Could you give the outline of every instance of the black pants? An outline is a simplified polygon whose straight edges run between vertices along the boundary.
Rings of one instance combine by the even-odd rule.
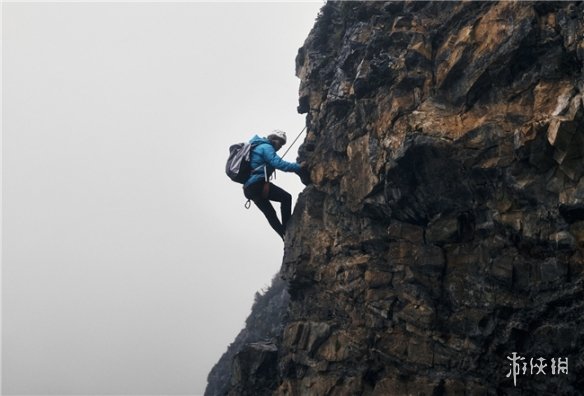
[[[244,194],[246,198],[251,199],[254,203],[264,214],[272,228],[283,238],[285,233],[286,225],[291,216],[291,205],[292,199],[291,195],[279,187],[271,183],[266,183],[262,181],[253,184],[244,189]],[[275,210],[270,201],[281,202],[281,223],[278,218]]]

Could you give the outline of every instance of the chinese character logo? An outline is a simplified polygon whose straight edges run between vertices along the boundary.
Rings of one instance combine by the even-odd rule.
[[[513,382],[515,387],[517,384],[517,377],[520,375],[527,375],[529,370],[529,375],[547,375],[549,372],[552,376],[559,375],[568,375],[568,358],[551,358],[551,367],[546,363],[546,359],[542,357],[536,359],[532,358],[529,359],[529,367],[528,362],[525,357],[519,355],[513,351],[511,356],[507,356],[507,360],[509,360],[510,369],[506,376],[508,378],[513,376]]]

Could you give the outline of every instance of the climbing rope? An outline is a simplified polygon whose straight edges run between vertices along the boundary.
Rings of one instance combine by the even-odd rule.
[[[285,156],[296,142],[304,131],[306,130],[306,125],[299,133],[291,144],[281,157],[283,159]],[[274,172],[272,176],[275,180],[276,178],[276,172],[274,169]]]
[[[284,157],[289,151],[299,138],[304,131],[306,130],[306,125],[299,133],[292,143],[284,153],[281,158],[285,158]]]

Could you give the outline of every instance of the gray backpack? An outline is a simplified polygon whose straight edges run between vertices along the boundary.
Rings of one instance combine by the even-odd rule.
[[[230,152],[227,161],[225,170],[227,175],[231,180],[242,184],[247,181],[251,173],[251,153],[255,145],[248,143],[238,143],[230,146],[229,151]]]

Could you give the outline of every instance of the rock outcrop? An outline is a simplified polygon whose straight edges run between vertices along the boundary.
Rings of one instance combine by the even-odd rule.
[[[268,290],[263,293],[256,293],[255,300],[249,316],[246,321],[245,327],[239,334],[208,375],[208,385],[205,391],[205,396],[224,395],[229,391],[233,395],[260,395],[266,389],[274,388],[278,383],[279,378],[276,370],[277,346],[280,342],[289,302],[288,284],[277,275],[273,280]]]
[[[584,2],[329,2],[325,6],[297,58],[297,75],[301,78],[299,112],[307,114],[307,136],[298,158],[309,166],[313,183],[300,195],[287,235],[281,276],[289,282],[290,299],[282,332],[275,346],[253,351],[261,361],[246,361],[251,369],[272,358],[275,362],[266,386],[253,394],[304,395],[503,394],[580,394],[584,386]],[[232,383],[231,394],[244,394],[244,379]],[[523,358],[514,377],[512,363],[513,353]],[[545,376],[533,368],[540,358],[545,359]]]

